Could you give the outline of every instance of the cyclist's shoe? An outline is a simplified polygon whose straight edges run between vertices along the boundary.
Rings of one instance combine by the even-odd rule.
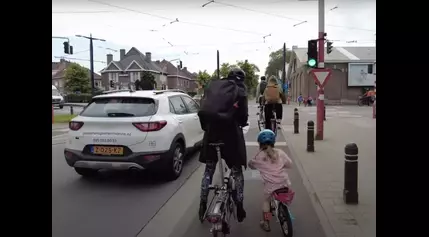
[[[207,203],[203,201],[200,202],[199,214],[199,218],[201,222],[204,222],[206,210],[207,210]]]
[[[241,202],[237,203],[237,218],[238,222],[243,222],[243,221],[246,217],[246,211],[244,210],[243,203],[239,203]]]

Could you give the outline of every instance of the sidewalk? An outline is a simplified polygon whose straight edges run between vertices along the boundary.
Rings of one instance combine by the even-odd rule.
[[[321,219],[327,218],[329,221],[329,227],[335,233],[337,237],[376,237],[376,141],[375,120],[366,117],[358,118],[332,118],[325,122],[324,127],[324,141],[315,141],[315,153],[308,153],[306,150],[306,125],[308,120],[315,120],[315,115],[305,115],[305,113],[300,113],[300,134],[294,134],[289,124],[284,126],[283,132],[297,166],[300,166],[303,179],[308,179],[308,183],[307,188],[313,198],[321,204],[323,211],[318,214]],[[344,146],[350,142],[354,142],[358,145],[359,151],[359,205],[346,205],[343,200],[344,166]],[[284,107],[285,113],[293,113],[294,106],[290,106]]]

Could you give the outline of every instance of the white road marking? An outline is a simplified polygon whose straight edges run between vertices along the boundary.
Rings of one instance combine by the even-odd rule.
[[[58,135],[52,137],[52,140],[64,139],[69,135],[67,133]]]
[[[340,114],[339,117],[344,118],[359,118],[364,117],[362,115],[358,115],[346,114]]]

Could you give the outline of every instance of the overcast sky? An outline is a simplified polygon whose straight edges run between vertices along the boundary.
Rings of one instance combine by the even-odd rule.
[[[190,71],[208,70],[211,74],[216,67],[216,50],[220,49],[220,61],[231,63],[246,59],[258,66],[263,74],[268,62],[270,52],[281,48],[285,41],[288,49],[295,45],[306,48],[308,39],[317,38],[318,26],[318,5],[316,1],[301,2],[294,0],[230,0],[216,1],[203,8],[202,5],[209,1],[201,0],[52,0],[52,36],[69,37],[74,49],[75,55],[63,55],[63,39],[52,39],[52,61],[59,61],[58,57],[64,56],[84,66],[89,67],[89,40],[75,37],[76,34],[85,35],[92,33],[93,37],[105,39],[106,42],[94,41],[94,60],[99,61],[95,63],[95,70],[99,71],[106,66],[106,54],[112,53],[115,60],[119,60],[119,48],[128,50],[134,46],[143,53],[151,51],[153,60],[171,60],[179,58]],[[375,46],[376,6],[375,0],[325,0],[326,31],[329,39],[334,41],[334,46]],[[357,41],[357,43],[351,43],[346,41]],[[114,52],[106,48],[118,50]],[[304,21],[308,22],[294,26]],[[174,22],[178,18],[179,22]]]

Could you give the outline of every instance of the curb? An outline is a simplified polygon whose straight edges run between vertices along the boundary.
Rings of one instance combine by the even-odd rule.
[[[289,143],[287,147],[290,152],[294,162],[302,179],[304,187],[305,187],[310,197],[311,202],[314,209],[319,219],[319,221],[325,234],[325,236],[329,237],[333,237],[337,236],[322,205],[321,204],[319,199],[308,177],[305,172],[301,162],[296,153],[293,147]],[[291,136],[282,130],[281,131],[286,140]]]

